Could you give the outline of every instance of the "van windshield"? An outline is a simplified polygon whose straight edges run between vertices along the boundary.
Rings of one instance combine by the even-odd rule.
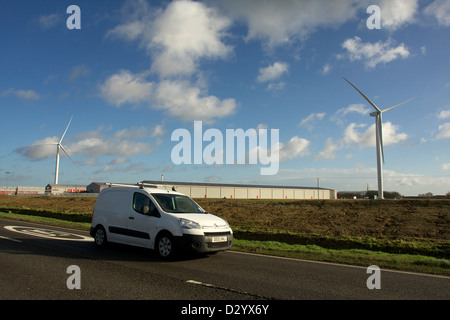
[[[156,200],[162,209],[167,212],[172,213],[206,213],[198,204],[196,204],[193,200],[186,196],[181,195],[169,194],[163,194],[153,193],[152,195]]]

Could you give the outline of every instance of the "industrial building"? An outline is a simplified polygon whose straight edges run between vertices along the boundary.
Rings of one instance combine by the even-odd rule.
[[[14,186],[6,187],[2,186],[1,188],[0,186],[0,195],[40,195],[44,194],[45,190],[45,187],[24,186]]]
[[[337,190],[324,188],[310,187],[285,186],[263,185],[232,184],[189,182],[144,180],[142,184],[159,188],[165,188],[183,193],[193,198],[210,198],[243,199],[283,199],[287,200],[296,199],[337,199]],[[7,187],[0,187],[0,194],[7,194],[12,195],[16,194],[38,195],[36,194],[57,195],[71,195],[82,194],[94,196],[99,193],[105,188],[109,188],[111,184],[102,182],[93,182],[88,185],[49,184],[45,187]],[[129,183],[122,183],[126,185],[133,185]]]
[[[141,183],[152,185],[161,188],[170,188],[194,198],[216,198],[239,199],[336,199],[337,195],[337,191],[332,189],[308,187],[256,185],[236,184],[202,183],[185,182],[163,181],[165,182],[146,180]]]
[[[63,195],[81,193],[85,193],[86,191],[86,185],[79,185],[59,184],[48,184],[45,188],[45,194],[58,195]]]
[[[87,184],[86,191],[88,193],[100,193],[103,189],[111,187],[109,183],[97,182],[93,182],[88,185]]]

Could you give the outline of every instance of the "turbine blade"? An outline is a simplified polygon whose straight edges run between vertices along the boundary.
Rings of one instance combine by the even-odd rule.
[[[384,156],[383,136],[382,129],[382,118],[380,113],[377,120],[379,124],[378,125],[379,130],[378,130],[377,134],[379,134],[379,139],[381,148],[380,148],[383,164],[385,163]]]
[[[61,143],[68,129],[68,127],[69,127],[73,117],[73,115],[70,119],[68,124],[60,140],[59,139],[59,143]]]
[[[348,82],[351,86],[361,94],[366,100],[373,107],[379,112],[381,112],[381,110],[369,99],[355,86],[348,80],[344,77],[343,78],[344,80]]]
[[[410,101],[416,98],[412,98],[410,99],[405,101],[401,103],[396,105],[389,108],[387,108],[381,111],[381,112],[385,112],[392,109],[397,107]]]
[[[75,163],[75,162],[70,156],[63,146],[60,144],[59,145],[59,146],[69,158],[70,159]]]

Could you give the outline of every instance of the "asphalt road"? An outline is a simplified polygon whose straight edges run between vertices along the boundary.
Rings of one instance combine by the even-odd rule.
[[[380,289],[368,289],[366,282],[371,275],[367,272],[367,268],[305,261],[231,252],[223,252],[210,256],[185,257],[174,261],[162,261],[150,250],[118,245],[112,245],[104,249],[96,248],[87,232],[9,220],[0,218],[0,299],[29,300],[52,299],[105,299],[172,300],[191,301],[212,300],[233,301],[252,300],[251,305],[264,305],[264,299],[298,300],[373,299],[450,299],[450,278],[384,270],[380,271]],[[190,304],[191,309],[182,309],[187,312],[200,312],[191,308],[196,304]],[[77,266],[79,271],[68,270],[69,266]],[[224,304],[220,312],[226,313]],[[232,311],[230,306],[227,311]]]

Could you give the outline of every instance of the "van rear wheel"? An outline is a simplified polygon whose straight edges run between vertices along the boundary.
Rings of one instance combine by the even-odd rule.
[[[105,230],[102,226],[100,226],[96,228],[94,234],[94,238],[95,244],[99,247],[105,247],[107,242],[107,238]]]
[[[159,235],[157,239],[156,238],[155,248],[159,256],[164,259],[168,259],[173,257],[175,252],[175,248],[174,239],[172,235],[168,233],[164,233],[160,235]]]

